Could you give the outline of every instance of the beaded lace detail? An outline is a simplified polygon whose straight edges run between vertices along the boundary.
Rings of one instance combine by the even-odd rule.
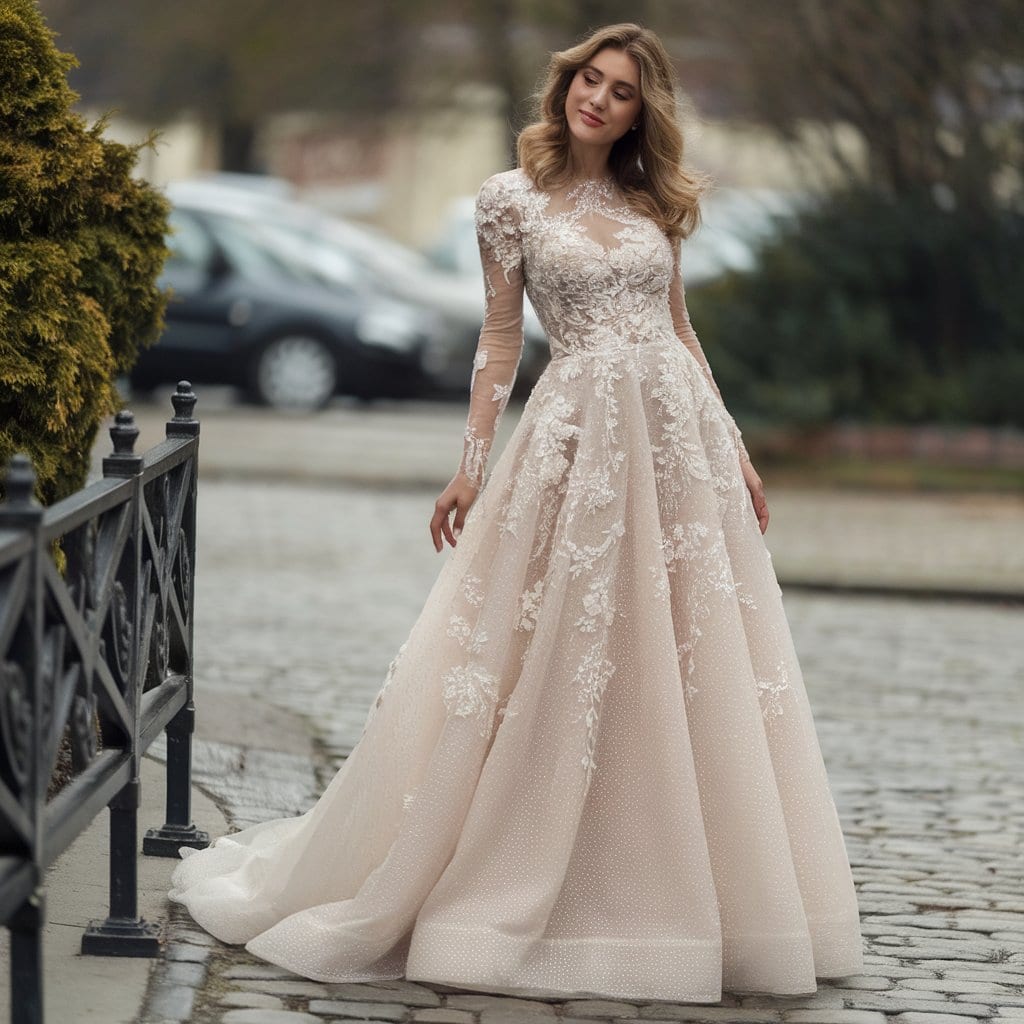
[[[756,611],[754,602],[732,570],[723,535],[704,522],[682,522],[694,482],[710,486],[717,497],[716,513],[750,524],[753,517],[739,464],[748,457],[738,428],[725,407],[687,313],[678,252],[654,222],[625,204],[612,177],[582,180],[555,194],[538,191],[522,170],[496,174],[483,184],[476,203],[476,224],[486,285],[486,313],[474,362],[462,471],[478,488],[483,486],[490,448],[511,390],[521,353],[523,293],[527,292],[549,337],[552,361],[529,398],[515,474],[489,500],[500,536],[516,539],[536,532],[527,577],[518,599],[514,629],[525,660],[554,565],[564,562],[572,609],[563,622],[576,635],[561,642],[574,656],[573,688],[581,705],[577,717],[586,736],[581,761],[588,782],[597,765],[595,754],[603,693],[617,670],[609,640],[623,615],[616,572],[627,522],[619,518],[597,528],[602,516],[621,501],[628,487],[624,467],[641,450],[628,439],[622,400],[627,397],[635,426],[637,398],[650,409],[643,417],[662,517],[659,557],[649,568],[654,597],[675,604],[676,645],[687,701],[695,700],[699,689],[690,678],[715,594]],[[483,735],[494,726],[484,707],[508,704],[507,713],[515,714],[515,692],[502,699],[487,671],[486,635],[478,624],[488,609],[468,602],[480,579],[470,573],[463,579],[464,603],[451,618],[448,632],[464,650],[464,660],[446,676],[445,703],[452,714],[474,716]],[[782,713],[785,672],[755,686],[766,721]],[[600,533],[600,544],[578,544],[569,537],[577,529]]]

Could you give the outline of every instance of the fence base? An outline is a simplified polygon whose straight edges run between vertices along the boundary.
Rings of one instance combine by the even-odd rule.
[[[43,956],[42,944],[43,928],[46,917],[46,893],[42,888],[37,888],[7,923],[10,929],[11,983],[11,992],[18,994],[11,1002],[11,1024],[43,1024]]]
[[[204,849],[210,845],[210,837],[208,832],[197,829],[194,824],[183,826],[166,824],[159,828],[147,829],[143,840],[142,851],[144,855],[177,858],[179,847],[189,847],[195,849]]]
[[[82,955],[141,957],[155,957],[161,955],[163,926],[156,922],[148,922],[141,918],[132,920],[109,918],[103,921],[95,920],[90,922],[82,938],[81,951]]]

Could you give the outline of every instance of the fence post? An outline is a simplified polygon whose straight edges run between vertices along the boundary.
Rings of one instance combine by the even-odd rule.
[[[109,910],[109,915],[104,921],[92,920],[81,938],[81,953],[89,955],[144,957],[160,955],[161,926],[139,918],[137,872],[138,811],[141,801],[139,731],[139,701],[142,689],[137,683],[137,661],[139,653],[137,640],[133,647],[130,677],[136,684],[130,687],[134,723],[132,739],[132,777],[109,803]],[[141,481],[142,457],[134,453],[134,445],[139,433],[130,410],[118,411],[110,431],[114,452],[103,460],[104,477],[119,477],[133,480],[132,508],[134,545],[132,573],[133,581],[132,594],[133,636],[139,637],[140,611],[139,565],[142,526],[141,519]]]
[[[162,827],[147,830],[143,842],[143,854],[177,858],[179,847],[204,848],[210,845],[210,834],[197,828],[192,821],[191,806],[192,739],[195,725],[193,641],[194,631],[194,573],[190,573],[187,585],[188,622],[186,702],[166,726],[167,748],[166,777],[167,794],[165,823]],[[175,415],[166,425],[167,438],[190,437],[198,444],[200,425],[193,415],[197,399],[188,380],[179,381],[172,399]],[[188,565],[195,566],[197,481],[198,461],[197,452],[193,457],[193,470],[189,484],[190,491],[182,521],[183,539]]]
[[[35,475],[29,458],[22,453],[12,457],[5,476],[6,502],[0,505],[0,528],[25,531],[34,535],[26,594],[26,608],[31,634],[31,650],[27,682],[30,694],[32,735],[28,739],[29,758],[25,794],[32,825],[32,848],[26,852],[33,865],[34,882],[32,891],[9,921],[11,1024],[40,1024],[43,1020],[43,956],[42,943],[46,904],[41,865],[42,861],[45,784],[41,761],[42,668],[39,655],[42,648],[43,617],[42,612],[41,556],[39,536],[44,510],[34,499]]]

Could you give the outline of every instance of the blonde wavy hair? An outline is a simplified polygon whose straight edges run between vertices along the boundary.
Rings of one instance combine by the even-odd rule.
[[[683,137],[677,114],[672,63],[657,34],[632,22],[602,27],[571,48],[553,53],[541,89],[534,95],[538,119],[520,132],[517,143],[518,163],[539,189],[546,190],[569,183],[570,136],[565,111],[566,97],[575,74],[605,48],[619,49],[638,63],[642,104],[637,131],[628,131],[612,145],[608,164],[629,205],[655,221],[671,241],[690,236],[701,223],[699,200],[711,183],[709,176],[687,171],[683,165]]]

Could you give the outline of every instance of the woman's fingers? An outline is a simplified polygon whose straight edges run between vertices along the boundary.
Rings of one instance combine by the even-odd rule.
[[[762,486],[759,483],[756,488],[752,487],[751,492],[752,500],[759,527],[761,533],[764,534],[767,528],[769,516],[766,497]]]
[[[766,498],[762,481],[750,461],[746,460],[742,465],[743,478],[750,494],[752,504],[761,534],[764,534],[767,528],[769,518]]]
[[[430,530],[436,552],[440,552],[443,547],[442,535],[454,547],[463,528],[468,513],[475,500],[477,492],[475,488],[469,486],[457,475],[437,500],[435,504],[435,511],[430,523]],[[454,522],[448,521],[453,508],[455,512]]]
[[[456,513],[452,525],[454,538],[458,538],[462,531],[467,512],[466,506],[461,504],[456,506]]]
[[[436,551],[440,552],[443,546],[442,535],[442,530],[447,531],[447,523],[450,506],[442,497],[437,500],[433,517],[430,522],[430,530],[434,546]]]
[[[769,514],[766,500],[762,497],[761,505],[758,511],[758,517],[759,525],[762,535],[766,531],[769,519]]]
[[[455,525],[461,533],[461,523],[465,516],[465,512],[460,509],[457,497],[446,497],[447,491],[440,496],[435,504],[435,511],[430,523],[430,530],[436,552],[440,552],[443,547],[442,535],[446,538],[451,546],[455,547],[458,534],[453,532],[449,519],[452,508],[458,508]]]
[[[446,539],[453,548],[456,544],[456,539],[453,535],[451,525],[448,516],[450,509],[446,513],[441,525],[442,530]]]

